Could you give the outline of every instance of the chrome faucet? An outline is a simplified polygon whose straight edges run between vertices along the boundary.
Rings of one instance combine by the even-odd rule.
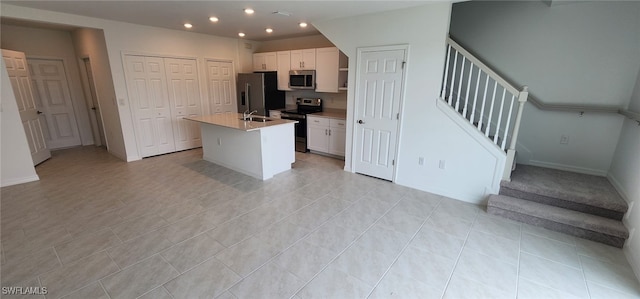
[[[251,120],[252,122],[252,115],[253,113],[257,113],[259,111],[255,110],[252,111],[250,113],[249,110],[245,110],[247,111],[243,112],[243,120],[245,120],[245,122],[248,118],[250,122]]]

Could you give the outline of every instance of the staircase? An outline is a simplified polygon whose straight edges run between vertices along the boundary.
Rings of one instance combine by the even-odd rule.
[[[490,195],[487,208],[488,213],[618,247],[622,247],[630,234],[621,221],[628,208],[625,202],[606,178],[524,165],[515,165],[516,145],[524,106],[528,98],[528,88],[518,89],[453,40],[448,37],[446,59],[442,85],[438,107],[447,107],[442,110],[461,123],[475,131],[472,135],[478,142],[487,143],[504,159],[504,168],[499,195]]]
[[[628,208],[627,204],[605,177],[595,176],[525,165],[517,165],[516,169],[511,176],[511,181],[502,181],[499,195],[490,195],[486,211],[490,214],[497,215],[514,220],[621,248],[630,234],[621,221]]]

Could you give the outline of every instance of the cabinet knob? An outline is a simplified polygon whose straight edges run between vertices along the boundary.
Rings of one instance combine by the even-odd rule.
[[[358,120],[358,124],[363,124],[366,123],[362,120]]]

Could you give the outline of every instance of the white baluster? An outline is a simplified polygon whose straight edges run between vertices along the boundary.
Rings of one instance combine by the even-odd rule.
[[[508,131],[511,119],[512,112],[515,100],[515,96],[513,93],[512,96],[509,111],[507,121],[505,125],[505,131],[504,129],[505,135],[502,142],[501,149],[504,150],[505,150],[506,142],[508,135]]]
[[[488,74],[486,74],[486,79],[485,83],[484,92],[481,110],[480,116],[479,119],[478,128],[482,133],[482,128],[484,117],[484,113],[486,105],[487,94],[488,90],[488,86],[489,80],[490,78]]]
[[[498,117],[498,121],[496,125],[496,131],[494,135],[494,139],[493,140],[496,145],[498,144],[498,141],[500,128],[503,112],[505,99],[506,91],[506,90],[503,86],[503,91],[501,103]]]
[[[453,71],[451,74],[451,83],[450,87],[449,96],[448,102],[450,106],[452,106],[453,90],[455,83],[455,75],[457,67],[458,51],[456,50],[454,54],[455,56],[454,58]]]
[[[478,67],[477,82],[476,80],[475,88],[475,92],[472,110],[470,119],[470,123],[473,124],[474,124],[475,118],[475,114],[478,96],[480,78],[482,73],[480,67]]]
[[[451,45],[447,45],[447,54],[445,66],[445,70],[442,88],[441,90],[440,97],[441,99],[446,100],[444,97],[446,94],[445,94],[448,81],[448,72],[449,68],[450,58]]]
[[[489,137],[489,135],[491,124],[494,107],[495,101],[496,92],[497,88],[497,81],[494,80],[495,84],[494,85],[493,94],[492,98],[491,103],[488,120],[487,123],[487,128],[485,131],[485,136],[488,137]]]
[[[455,108],[456,111],[459,111],[459,107],[460,99],[461,88],[463,84],[463,80],[464,70],[465,66],[466,58],[467,57],[463,56],[463,59],[460,73],[458,86],[457,97]]]
[[[463,115],[466,119],[467,115],[467,112],[469,100],[469,96],[471,85],[470,86],[473,72],[473,68],[474,66],[472,62],[470,62],[469,75],[467,86],[467,89],[465,97],[465,103],[463,109]]]

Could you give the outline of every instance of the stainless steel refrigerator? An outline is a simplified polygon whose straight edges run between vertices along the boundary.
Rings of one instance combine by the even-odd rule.
[[[265,72],[263,73],[242,73],[238,74],[237,87],[237,93],[238,97],[237,104],[239,113],[250,111],[257,110],[256,115],[268,116],[268,110],[276,110],[285,108],[285,93],[277,89],[277,72]]]

